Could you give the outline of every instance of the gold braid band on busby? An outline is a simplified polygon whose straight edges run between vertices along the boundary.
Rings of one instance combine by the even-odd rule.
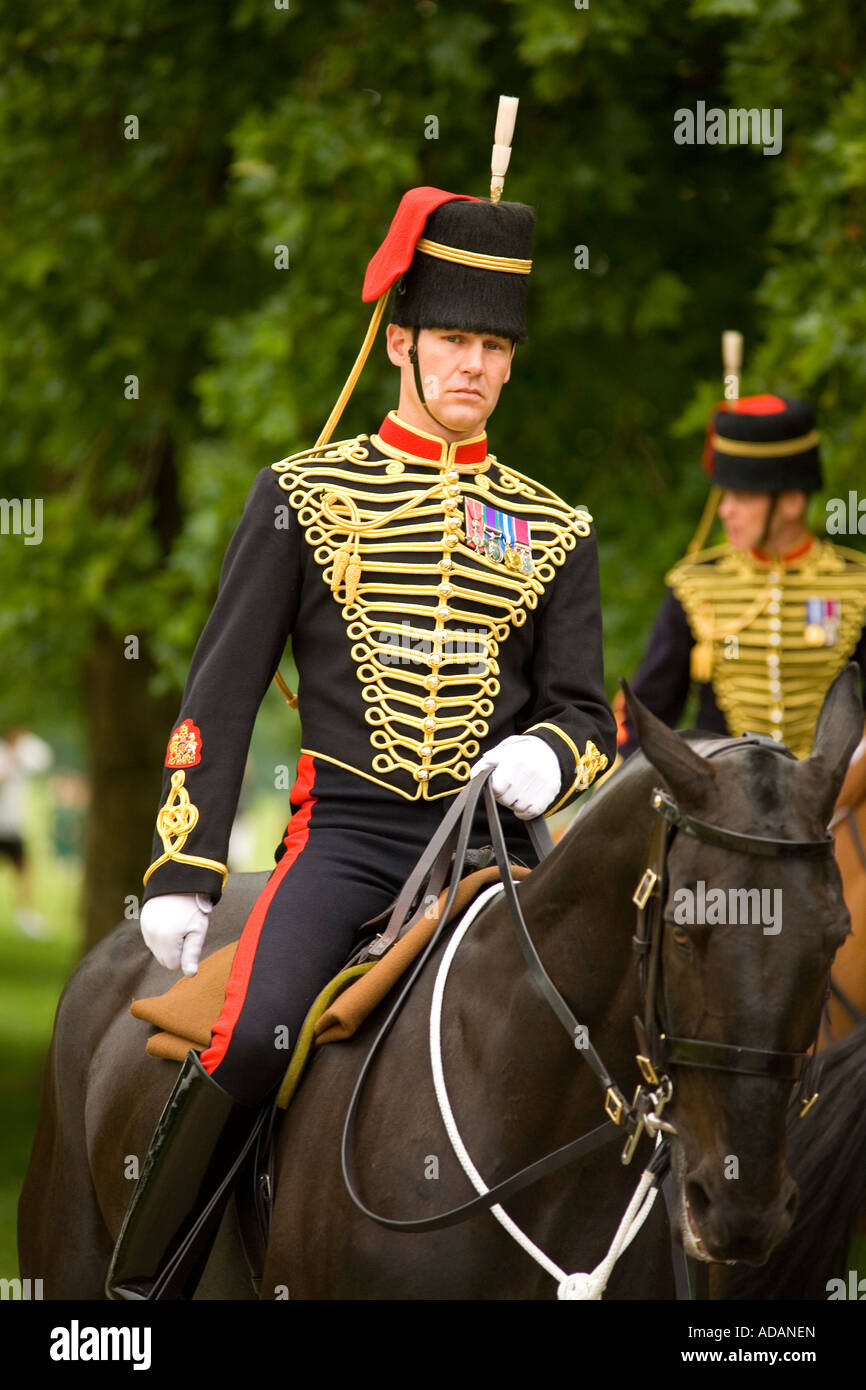
[[[810,494],[822,486],[818,432],[815,426],[815,409],[810,402],[771,395],[746,397],[740,401],[736,412],[721,411],[714,417],[711,439],[713,480],[722,488],[765,493],[800,490]]]

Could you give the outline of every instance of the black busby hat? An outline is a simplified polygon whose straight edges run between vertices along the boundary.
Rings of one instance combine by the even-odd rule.
[[[760,395],[741,399],[733,410],[719,410],[714,416],[710,443],[713,481],[722,488],[768,493],[795,490],[811,493],[822,486],[818,431],[815,427],[815,409],[810,402],[771,395]]]
[[[525,343],[527,285],[536,215],[528,204],[458,200],[444,202],[430,213],[408,269],[397,283],[390,321],[404,327],[461,329],[467,332],[488,333]]]

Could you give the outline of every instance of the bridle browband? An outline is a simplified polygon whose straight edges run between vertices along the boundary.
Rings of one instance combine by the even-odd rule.
[[[661,956],[664,927],[663,911],[667,894],[667,857],[677,832],[734,852],[764,857],[822,859],[832,855],[835,843],[831,834],[818,841],[777,839],[736,832],[683,813],[669,792],[655,788],[650,801],[659,818],[653,833],[648,866],[633,896],[637,909],[637,928],[633,939],[644,1005],[644,1020],[634,1019],[640,1047],[638,1063],[646,1080],[655,1085],[670,1065],[691,1066],[769,1077],[789,1082],[802,1078],[801,1093],[804,1114],[818,1096],[805,1094],[808,1082],[813,1082],[811,1048],[801,1052],[773,1051],[702,1039],[677,1037],[669,1034],[661,1014]],[[764,735],[750,734],[736,740],[722,740],[703,755],[709,759],[751,744],[793,759],[793,754]]]

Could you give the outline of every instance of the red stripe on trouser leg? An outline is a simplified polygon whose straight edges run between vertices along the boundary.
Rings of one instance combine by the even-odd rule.
[[[292,815],[284,839],[286,850],[256,902],[242,932],[228,981],[223,1009],[213,1028],[210,1045],[201,1053],[201,1062],[208,1074],[212,1074],[225,1057],[236,1022],[243,1008],[263,925],[270,906],[284,878],[308,842],[310,816],[317,799],[312,794],[315,778],[314,760],[309,754],[299,758],[296,782],[289,799],[300,808]]]

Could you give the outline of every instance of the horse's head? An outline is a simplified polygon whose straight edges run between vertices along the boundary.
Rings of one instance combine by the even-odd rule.
[[[778,746],[758,739],[689,741],[668,729],[627,692],[629,708],[644,754],[665,781],[668,795],[657,800],[656,810],[666,814],[669,840],[660,898],[656,962],[648,972],[655,1003],[647,1012],[650,1052],[673,1083],[673,1097],[664,1117],[673,1121],[672,1166],[686,1253],[704,1260],[762,1263],[792,1224],[798,1191],[785,1166],[785,1121],[794,1080],[816,1036],[832,959],[850,927],[835,859],[822,848],[834,802],[863,725],[856,666],[842,671],[825,698],[810,757],[799,763]],[[800,852],[780,842],[802,842]],[[713,835],[711,826],[734,834]]]

